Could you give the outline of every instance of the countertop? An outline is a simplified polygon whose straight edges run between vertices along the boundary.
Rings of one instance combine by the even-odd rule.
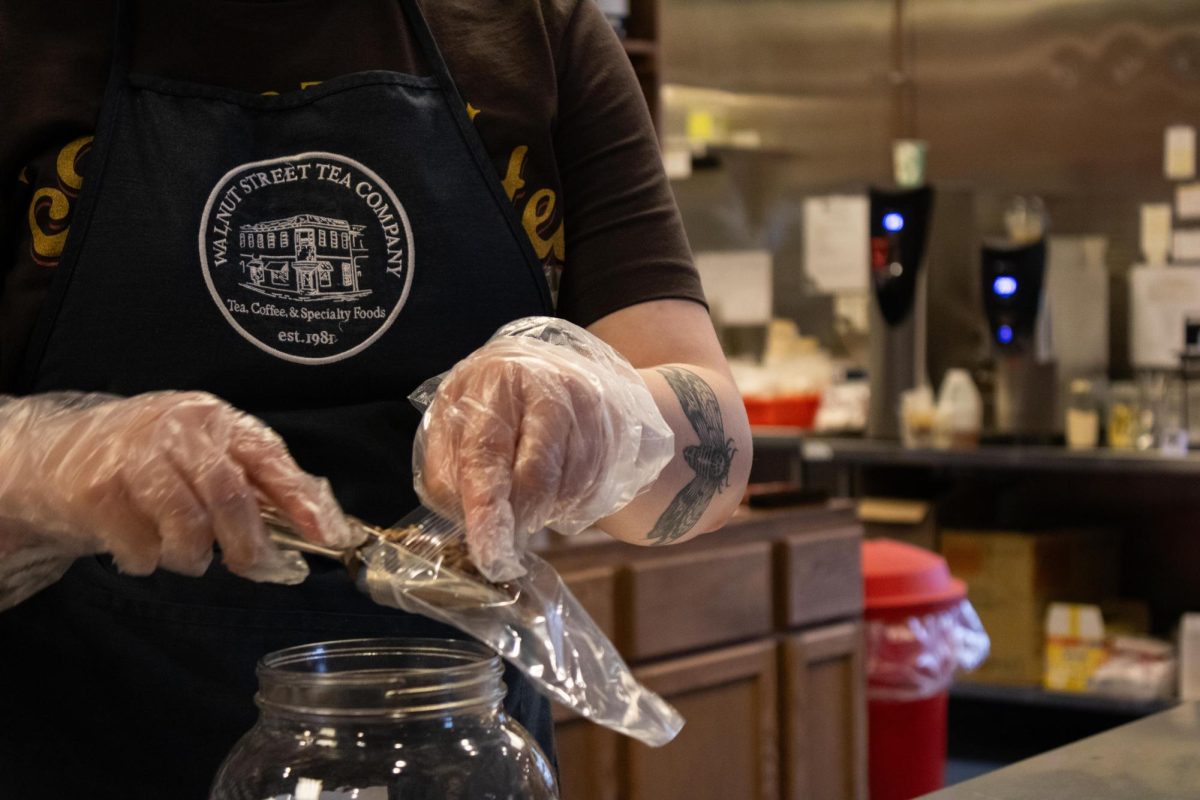
[[[1152,451],[1115,450],[1106,448],[1074,450],[1059,446],[1019,445],[982,445],[969,449],[909,449],[894,441],[857,438],[830,438],[800,434],[783,429],[754,429],[755,451],[782,450],[792,451],[808,463],[833,463],[863,466],[900,466],[1003,471],[1007,470],[1094,474],[1200,476],[1200,454],[1195,453],[1184,456],[1171,456]]]
[[[1107,732],[1049,752],[927,796],[939,800],[1028,800],[1048,798],[1059,800],[1168,800],[1200,797],[1200,703],[1190,702]]]
[[[640,560],[674,556],[708,549],[714,546],[733,546],[786,533],[818,532],[858,525],[853,502],[836,500],[768,510],[756,510],[742,506],[722,529],[686,542],[665,547],[644,547],[618,541],[593,528],[571,537],[547,533],[542,534],[532,544],[533,549],[561,570],[566,568],[628,557],[630,553],[637,553]]]

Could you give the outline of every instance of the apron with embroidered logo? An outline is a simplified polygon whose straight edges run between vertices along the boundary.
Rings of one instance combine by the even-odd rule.
[[[340,76],[303,91],[269,96],[130,73],[128,24],[119,24],[113,65],[79,205],[49,298],[31,340],[21,387],[27,393],[73,390],[133,395],[158,389],[211,391],[278,430],[303,469],[329,478],[346,511],[378,524],[391,524],[415,507],[409,458],[419,416],[405,398],[423,380],[450,368],[510,319],[552,312],[547,283],[415,0],[400,1],[431,75],[375,71]],[[0,797],[204,798],[221,758],[254,720],[255,662],[268,651],[313,641],[371,636],[462,636],[430,620],[380,608],[356,592],[341,568],[312,561],[313,576],[296,588],[252,583],[215,566],[201,579],[160,572],[145,579],[119,575],[108,558],[80,559],[60,582],[0,617]],[[553,754],[548,703],[509,668],[507,708]]]

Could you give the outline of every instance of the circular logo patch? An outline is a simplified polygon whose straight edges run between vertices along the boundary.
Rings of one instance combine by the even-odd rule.
[[[282,359],[303,364],[325,364],[348,358],[366,349],[388,330],[404,305],[412,282],[414,259],[412,230],[405,210],[389,186],[377,174],[355,160],[331,153],[311,152],[245,164],[227,172],[211,191],[201,221],[199,244],[203,274],[214,301],[234,329],[255,346]]]

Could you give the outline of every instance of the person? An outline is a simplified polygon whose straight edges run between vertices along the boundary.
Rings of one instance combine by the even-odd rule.
[[[532,530],[592,513],[608,535],[635,544],[673,544],[721,526],[741,500],[752,450],[744,411],[717,341],[660,160],[653,125],[622,45],[591,0],[441,0],[88,2],[0,3],[0,186],[0,226],[0,576],[33,574],[41,547],[76,558],[61,579],[0,614],[0,797],[203,798],[221,758],[253,721],[254,664],[266,652],[300,643],[365,636],[455,636],[432,621],[372,605],[334,564],[303,563],[269,544],[260,519],[261,503],[276,505],[311,541],[349,544],[343,510],[375,524],[391,524],[415,507],[412,447],[422,418],[406,399],[422,381],[450,370],[421,426],[421,496],[465,520],[473,558],[486,573],[504,575]],[[619,447],[665,421],[675,436],[671,461],[620,510],[603,507],[607,480],[632,458]],[[548,315],[575,323],[622,358],[562,363],[553,336],[530,347],[494,332],[517,319]],[[507,708],[553,753],[547,703],[509,669]],[[654,401],[635,413],[616,399],[632,391]]]

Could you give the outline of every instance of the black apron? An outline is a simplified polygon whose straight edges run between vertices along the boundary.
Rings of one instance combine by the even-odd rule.
[[[85,390],[128,395],[165,389],[209,391],[261,418],[282,435],[302,468],[329,477],[345,510],[377,524],[391,524],[415,506],[409,457],[418,417],[405,398],[421,381],[453,366],[508,320],[552,311],[548,285],[415,0],[401,0],[405,15],[432,74],[426,78],[379,70],[342,76],[303,91],[267,96],[128,73],[128,23],[119,23],[115,55],[82,195],[53,287],[30,347],[21,391]],[[297,588],[251,583],[215,566],[201,579],[160,573],[144,578],[121,576],[107,558],[80,559],[60,583],[0,616],[0,798],[203,799],[223,756],[254,722],[255,662],[268,651],[313,641],[368,636],[462,636],[422,617],[381,609],[356,592],[341,568],[312,561],[313,576]],[[553,755],[549,705],[509,668],[507,707]]]

